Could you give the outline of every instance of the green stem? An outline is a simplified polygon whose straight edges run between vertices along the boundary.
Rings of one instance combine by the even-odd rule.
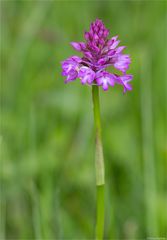
[[[97,192],[97,211],[96,234],[96,239],[101,240],[103,239],[104,225],[104,192],[105,176],[104,161],[103,154],[103,150],[101,136],[101,126],[100,111],[99,94],[99,90],[98,86],[94,85],[92,87],[92,91],[94,115],[95,130],[96,136],[95,155],[96,178]]]

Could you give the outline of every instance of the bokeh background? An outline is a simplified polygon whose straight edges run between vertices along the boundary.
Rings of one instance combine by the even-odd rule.
[[[70,56],[76,54],[69,44],[70,41],[83,41],[83,30],[88,30],[90,22],[100,17],[110,30],[110,36],[119,35],[122,44],[128,46],[124,53],[129,53],[132,58],[131,68],[128,72],[134,74],[133,91],[123,95],[121,86],[117,86],[106,92],[100,91],[104,149],[106,169],[106,183],[105,200],[106,208],[105,231],[105,239],[143,239],[157,237],[166,238],[167,222],[167,144],[165,143],[167,91],[166,25],[167,1],[49,1],[1,1],[1,72],[3,81],[1,85],[1,134],[0,138],[1,160],[1,206],[0,213],[1,239],[39,239],[94,239],[96,200],[94,157],[94,134],[92,109],[91,88],[80,84],[79,80],[64,86],[60,62]]]

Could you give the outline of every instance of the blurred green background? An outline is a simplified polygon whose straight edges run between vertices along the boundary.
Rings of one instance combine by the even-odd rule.
[[[166,25],[167,1],[51,1],[1,1],[1,74],[3,81],[1,85],[1,133],[0,138],[1,160],[1,210],[0,215],[1,239],[39,239],[94,239],[96,200],[94,157],[94,134],[92,109],[91,88],[80,84],[78,80],[70,84],[65,85],[61,72],[60,62],[69,56],[77,54],[68,43],[72,41],[83,41],[83,30],[88,30],[89,24],[97,18],[102,19],[110,32],[110,37],[118,34],[122,45],[128,46],[124,53],[129,53],[132,58],[132,64],[128,73],[134,74],[133,91],[123,95],[121,86],[117,86],[106,92],[100,91],[104,149],[106,169],[106,187],[105,198],[106,208],[105,231],[105,239],[141,239],[166,236],[167,222],[167,151],[165,126],[166,122],[167,87],[166,80],[167,75],[166,66],[167,62],[166,53]]]

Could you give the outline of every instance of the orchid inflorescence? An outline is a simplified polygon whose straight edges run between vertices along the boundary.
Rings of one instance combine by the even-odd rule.
[[[120,42],[117,35],[111,38],[112,39],[107,39],[110,31],[106,28],[101,20],[97,19],[95,22],[91,23],[89,32],[85,32],[84,36],[86,40],[86,43],[82,42],[71,42],[71,44],[75,50],[83,53],[83,57],[72,56],[62,62],[62,75],[66,77],[65,83],[73,81],[77,78],[81,78],[81,83],[91,85],[95,84],[102,87],[104,90],[108,90],[109,85],[113,87],[116,84],[121,84],[124,88],[124,93],[128,90],[132,90],[132,87],[129,83],[133,77],[131,74],[126,74],[126,70],[127,71],[131,62],[129,55],[121,53],[125,48],[125,46],[121,46],[117,47]],[[110,73],[105,69],[110,66],[113,66],[117,70],[119,70],[121,74]]]

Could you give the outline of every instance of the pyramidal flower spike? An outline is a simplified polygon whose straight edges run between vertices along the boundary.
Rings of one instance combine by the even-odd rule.
[[[122,53],[126,46],[118,46],[120,42],[117,35],[111,38],[108,38],[109,34],[109,30],[105,27],[102,21],[97,18],[95,22],[91,23],[89,32],[85,32],[84,37],[86,42],[71,42],[72,47],[78,52],[82,53],[82,57],[72,56],[62,62],[62,75],[66,77],[65,83],[73,81],[79,78],[82,84],[95,85],[101,86],[105,92],[109,87],[113,87],[116,83],[122,85],[124,93],[127,91],[132,90],[132,87],[129,82],[133,79],[133,76],[129,74],[126,74],[126,72],[129,68],[131,62],[130,55]],[[109,73],[106,69],[110,66],[114,66],[113,67],[121,73],[119,74]]]
[[[123,92],[132,90],[132,86],[129,82],[133,79],[133,75],[125,73],[128,69],[131,62],[129,55],[122,53],[126,46],[118,46],[120,42],[117,35],[111,38],[108,38],[109,34],[109,30],[106,28],[101,20],[97,19],[95,22],[91,23],[89,32],[84,33],[85,42],[71,42],[71,44],[74,49],[82,54],[82,57],[76,56],[72,56],[62,62],[62,75],[66,77],[65,82],[66,83],[76,80],[77,78],[81,80],[81,84],[85,84],[92,85],[92,94],[93,104],[94,120],[96,140],[95,143],[95,159],[96,177],[97,195],[96,202],[97,200],[96,228],[96,240],[102,240],[104,231],[105,203],[104,195],[105,177],[105,171],[102,140],[101,133],[100,103],[99,98],[99,86],[105,91],[109,89],[109,87],[113,87],[118,84],[123,86]],[[115,74],[114,72],[108,72],[107,68],[111,66],[116,69],[119,74]]]

